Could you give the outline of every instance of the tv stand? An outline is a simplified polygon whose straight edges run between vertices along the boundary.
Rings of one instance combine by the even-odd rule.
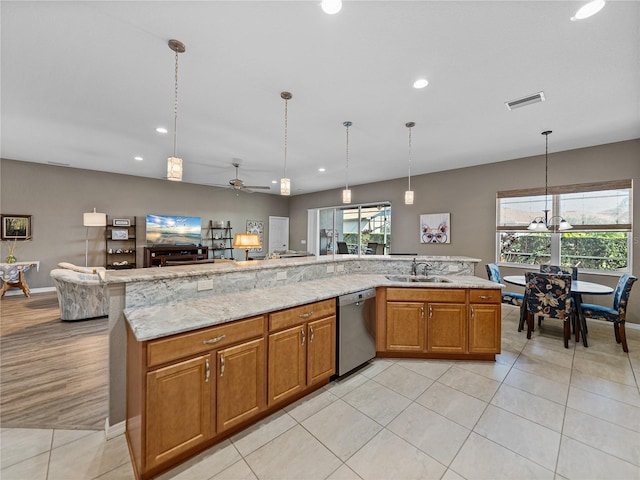
[[[156,246],[144,248],[144,267],[152,267],[165,266],[168,259],[174,266],[178,261],[192,262],[198,260],[203,260],[208,258],[208,247],[204,246],[191,245],[173,245],[169,246]]]

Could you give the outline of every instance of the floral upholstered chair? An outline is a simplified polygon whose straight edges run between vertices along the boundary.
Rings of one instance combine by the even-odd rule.
[[[522,306],[524,299],[524,295],[519,293],[504,291],[503,289],[502,294],[502,303],[509,304],[517,306]],[[488,279],[496,283],[501,283],[501,275],[497,264],[493,263],[488,263],[490,264],[486,264],[486,268]]]
[[[546,274],[534,272],[526,272],[528,294],[526,298],[527,306],[527,338],[530,339],[534,326],[534,317],[555,318],[563,321],[563,327],[564,346],[568,349],[568,341],[571,335],[570,326],[574,317],[575,313],[571,299],[571,276],[563,274]]]
[[[602,319],[613,323],[614,329],[614,333],[617,343],[622,344],[623,352],[628,352],[628,348],[626,338],[625,325],[626,309],[631,289],[637,277],[627,274],[623,274],[620,278],[614,293],[613,304],[612,309],[601,305],[582,303],[582,311],[585,317],[597,319]]]
[[[578,280],[578,267],[570,267],[564,266],[552,265],[540,264],[540,272],[550,274],[567,274],[571,275],[572,280]]]

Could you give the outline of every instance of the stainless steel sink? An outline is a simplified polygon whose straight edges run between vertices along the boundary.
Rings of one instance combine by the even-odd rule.
[[[416,275],[418,276],[406,275],[387,275],[386,277],[387,279],[395,282],[416,283],[452,283],[452,281],[444,277],[436,276],[424,276]]]

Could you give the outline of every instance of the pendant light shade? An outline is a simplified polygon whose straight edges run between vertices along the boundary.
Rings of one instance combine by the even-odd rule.
[[[349,127],[352,126],[352,122],[348,121],[344,121],[343,125],[346,131],[346,173],[345,188],[342,192],[342,200],[343,204],[350,204],[352,199],[351,191],[349,188],[348,176],[349,160]]]
[[[168,43],[170,49],[175,52],[175,78],[174,101],[174,131],[173,152],[173,156],[169,157],[167,161],[167,179],[173,181],[182,181],[183,167],[182,159],[177,156],[177,135],[178,113],[178,54],[186,51],[185,45],[181,42],[179,40],[171,39]]]
[[[280,93],[281,98],[285,100],[285,109],[284,118],[285,122],[284,131],[284,165],[283,176],[280,181],[280,194],[284,196],[289,196],[291,193],[291,182],[287,175],[287,164],[288,130],[288,102],[292,97],[292,93],[284,91]]]
[[[408,128],[408,189],[409,190],[405,191],[404,200],[405,205],[413,205],[414,201],[414,191],[411,190],[411,157],[412,139],[411,135],[412,131],[411,129],[415,126],[415,122],[408,122],[404,125]]]

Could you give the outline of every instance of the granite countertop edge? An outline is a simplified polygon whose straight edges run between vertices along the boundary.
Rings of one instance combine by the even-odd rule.
[[[217,325],[266,313],[328,299],[363,290],[379,287],[446,288],[467,288],[500,289],[505,286],[479,277],[471,276],[457,276],[445,277],[450,283],[409,283],[388,280],[385,275],[373,275],[358,274],[339,276],[329,279],[313,280],[290,285],[242,291],[170,304],[143,307],[125,308],[124,315],[137,341],[146,341]]]

